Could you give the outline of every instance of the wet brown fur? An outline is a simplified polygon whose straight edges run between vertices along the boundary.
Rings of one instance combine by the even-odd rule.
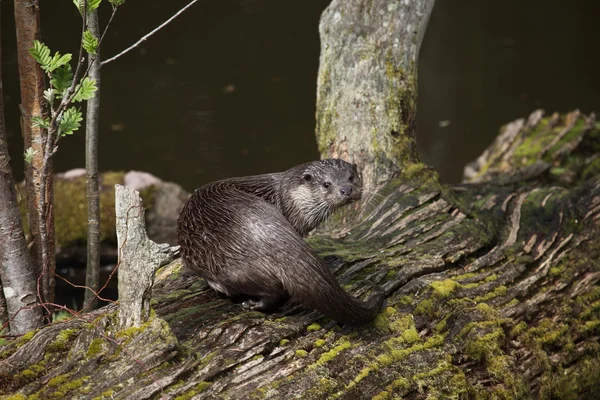
[[[361,182],[355,166],[341,160],[331,159],[311,162],[294,167],[284,172],[228,179],[208,184],[196,190],[184,207],[178,221],[178,237],[185,264],[200,274],[213,289],[233,298],[248,298],[244,305],[253,310],[270,311],[289,300],[317,310],[339,322],[350,324],[365,324],[373,319],[381,307],[383,296],[379,295],[367,303],[360,302],[345,292],[321,260],[302,238],[338,208],[361,197]]]

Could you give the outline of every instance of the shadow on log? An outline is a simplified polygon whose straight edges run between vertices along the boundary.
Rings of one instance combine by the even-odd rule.
[[[388,294],[387,307],[371,325],[359,328],[342,327],[314,312],[287,309],[271,315],[245,311],[228,300],[220,298],[177,260],[157,271],[150,319],[139,327],[119,330],[115,304],[4,343],[0,349],[0,393],[44,398],[195,399],[301,398],[306,399],[419,398],[594,398],[600,389],[600,229],[600,128],[594,118],[575,113],[545,117],[538,111],[525,120],[507,125],[499,137],[476,162],[468,167],[466,179],[475,182],[449,187],[440,185],[436,174],[425,168],[394,179],[363,206],[360,221],[340,239],[318,234],[308,239],[334,272],[345,289],[364,298],[368,280],[377,284]]]

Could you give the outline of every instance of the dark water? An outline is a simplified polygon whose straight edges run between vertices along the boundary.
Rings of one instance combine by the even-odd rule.
[[[314,136],[315,94],[319,52],[318,20],[329,0],[295,2],[276,0],[203,0],[134,51],[102,69],[100,170],[139,169],[184,185],[188,190],[221,177],[276,171],[318,157]],[[472,0],[438,0],[423,45],[419,66],[418,139],[423,159],[435,167],[446,181],[459,181],[464,164],[478,155],[495,136],[500,125],[541,107],[553,112],[579,108],[586,113],[600,110],[600,56],[598,52],[600,1],[531,0],[476,1]],[[186,4],[187,0],[129,0],[119,11],[105,43],[103,57],[111,56],[141,37]],[[18,118],[19,94],[11,0],[2,3],[2,37],[4,89],[10,148],[17,179],[22,179],[22,148]],[[44,40],[54,51],[75,52],[79,30],[79,17],[71,0],[41,1]],[[64,140],[53,164],[58,171],[84,166],[84,131]]]

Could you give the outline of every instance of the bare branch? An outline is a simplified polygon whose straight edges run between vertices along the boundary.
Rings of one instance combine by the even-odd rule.
[[[113,61],[127,53],[137,47],[155,33],[171,22],[181,14],[199,0],[192,0],[190,3],[181,9],[170,18],[153,30],[141,38],[135,43],[121,52],[116,55],[101,62],[101,67]]]

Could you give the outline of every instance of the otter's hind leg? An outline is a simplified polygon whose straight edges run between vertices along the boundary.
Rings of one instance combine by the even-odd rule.
[[[278,308],[282,305],[287,301],[289,297],[284,295],[269,295],[267,296],[263,296],[256,298],[251,298],[247,300],[242,303],[242,307],[254,311],[267,312],[272,311]]]

